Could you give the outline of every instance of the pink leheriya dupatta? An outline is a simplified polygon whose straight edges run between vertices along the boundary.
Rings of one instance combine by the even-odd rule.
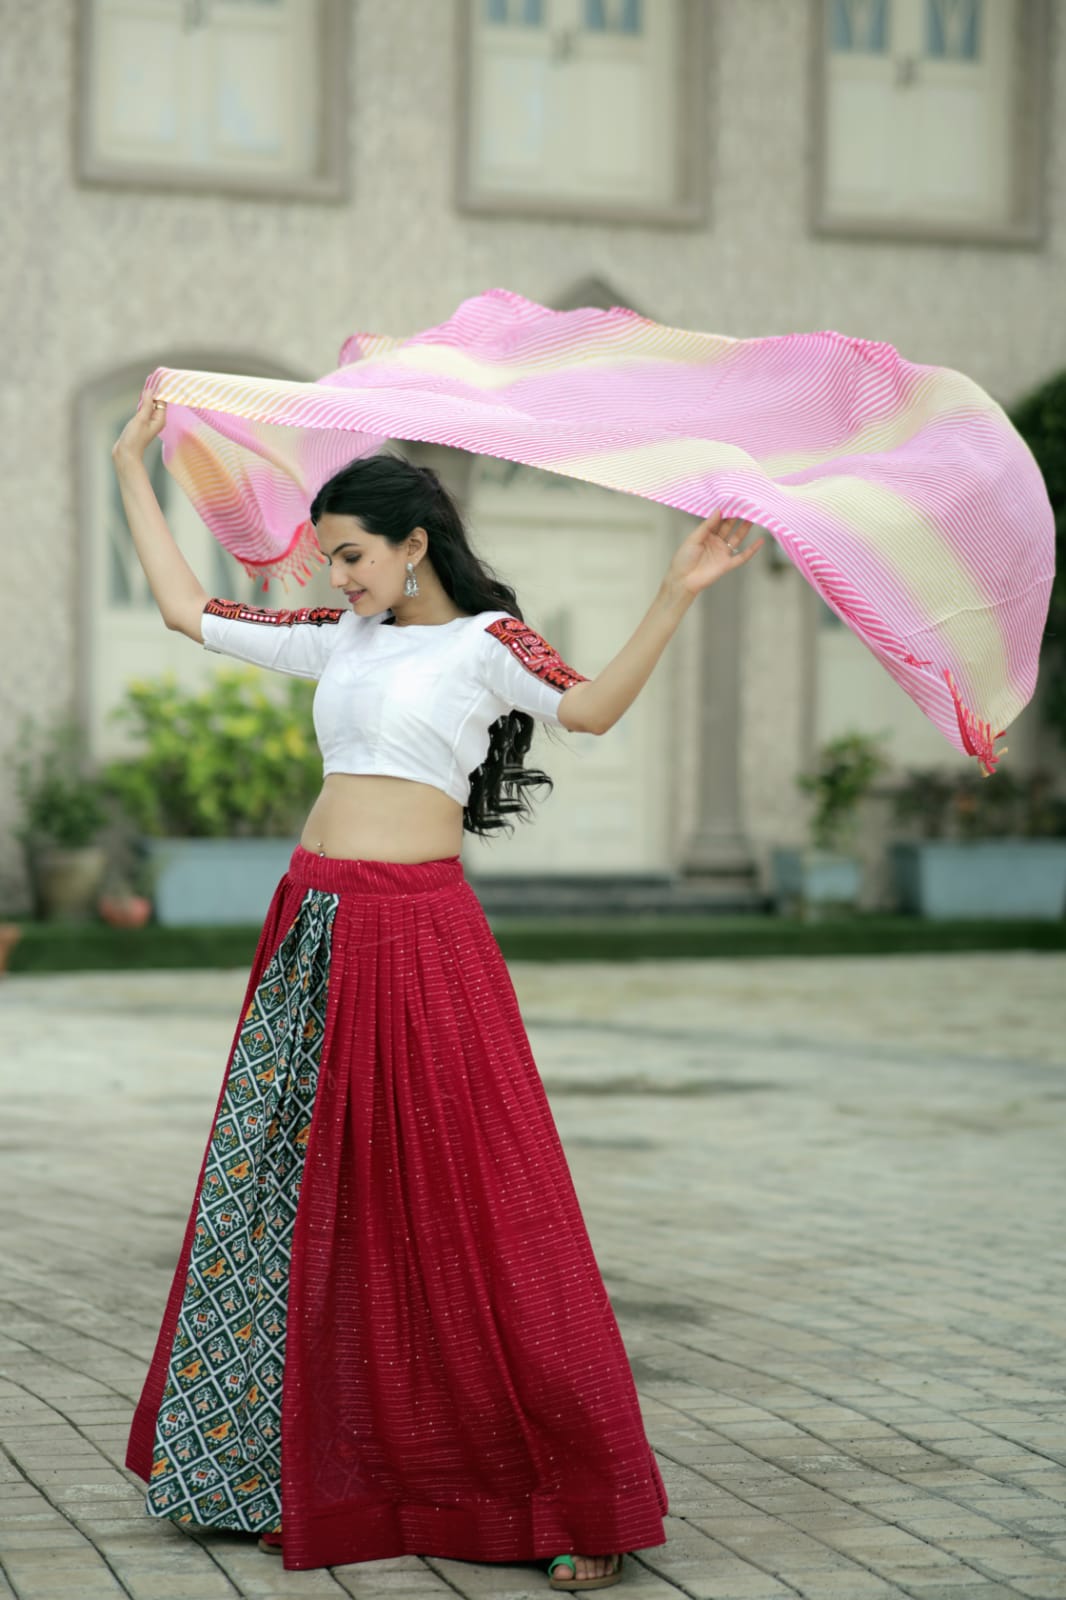
[[[353,458],[375,452],[391,439],[429,441],[513,461],[634,494],[705,518],[715,509],[759,524],[949,741],[992,773],[1000,756],[994,744],[1033,695],[1054,567],[1054,514],[1031,452],[997,401],[957,370],[908,362],[891,345],[824,331],[742,340],[661,325],[624,308],[556,311],[497,288],[465,300],[446,322],[406,338],[356,333],[343,344],[338,368],[313,384],[157,367],[144,388],[169,403],[163,442],[164,461],[209,529],[252,575],[305,578],[320,555],[307,510],[320,484]]]

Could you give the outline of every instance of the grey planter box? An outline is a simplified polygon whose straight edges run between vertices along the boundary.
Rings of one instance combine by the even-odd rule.
[[[152,872],[154,905],[158,922],[165,926],[254,924],[263,920],[279,880],[287,870],[297,840],[254,838],[222,839],[143,839]]]
[[[933,919],[966,918],[1025,918],[1057,920],[1066,912],[1066,839],[1019,838],[998,840],[897,842],[890,846],[890,856],[900,909]]]
[[[855,907],[862,889],[862,864],[856,858],[832,852],[782,847],[771,851],[772,892],[779,912],[785,914],[842,906]]]

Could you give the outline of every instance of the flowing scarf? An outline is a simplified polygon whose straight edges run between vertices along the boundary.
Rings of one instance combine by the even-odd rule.
[[[554,311],[511,291],[496,288],[464,301],[446,322],[406,338],[360,333],[346,339],[335,371],[312,383],[157,367],[144,389],[168,404],[162,458],[208,528],[252,576],[305,579],[321,556],[307,512],[316,491],[341,467],[394,439],[431,442],[504,459],[633,494],[706,518],[716,509],[758,524],[950,742],[991,774],[1003,752],[993,745],[1033,695],[1054,567],[1054,519],[1043,478],[1027,445],[992,396],[957,370],[908,362],[889,344],[823,331],[742,340],[662,325],[624,308]]]

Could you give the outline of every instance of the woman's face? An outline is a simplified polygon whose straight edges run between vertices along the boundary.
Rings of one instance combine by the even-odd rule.
[[[393,547],[384,536],[368,532],[356,516],[324,513],[319,519],[316,529],[319,546],[330,563],[330,582],[333,589],[343,591],[353,609],[364,615],[374,615],[391,607],[402,598],[407,562],[413,555],[405,546]]]

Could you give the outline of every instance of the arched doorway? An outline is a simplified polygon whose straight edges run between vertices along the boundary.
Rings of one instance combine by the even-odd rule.
[[[474,547],[515,590],[524,615],[576,669],[591,677],[606,666],[638,624],[656,592],[673,546],[668,514],[652,503],[560,476],[489,458],[478,458],[472,469],[467,519]],[[616,874],[672,871],[669,732],[674,658],[666,655],[636,701],[605,737],[537,727],[527,764],[545,770],[555,781],[554,791],[535,800],[537,823],[517,823],[514,833],[486,840],[466,835],[463,860],[476,874]]]
[[[111,460],[111,447],[136,407],[145,379],[156,365],[251,373],[262,376],[299,379],[304,376],[242,351],[172,351],[125,365],[85,386],[77,402],[79,542],[79,592],[75,609],[78,627],[77,709],[92,757],[98,761],[125,753],[124,731],[110,716],[131,680],[173,672],[178,682],[192,687],[217,671],[221,662],[163,624],[134,549]],[[286,601],[269,600],[210,533],[164,465],[158,439],[149,446],[144,459],[162,510],[181,550],[206,589],[223,597],[285,605]]]

